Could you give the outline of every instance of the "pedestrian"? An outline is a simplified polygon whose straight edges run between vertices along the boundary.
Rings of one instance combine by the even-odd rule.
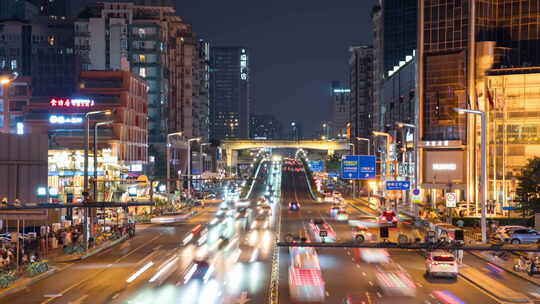
[[[463,249],[458,249],[457,252],[457,260],[459,265],[463,264],[463,259],[464,253]]]

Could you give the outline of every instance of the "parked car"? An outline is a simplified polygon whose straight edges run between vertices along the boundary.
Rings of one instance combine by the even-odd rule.
[[[503,234],[502,238],[504,242],[508,242],[513,244],[530,243],[534,243],[538,242],[539,239],[540,241],[540,233],[534,230],[530,229],[520,229],[512,232]]]
[[[497,234],[506,233],[510,233],[516,231],[516,230],[529,229],[529,228],[524,226],[518,225],[503,225],[505,226],[500,226],[497,228],[495,233]]]

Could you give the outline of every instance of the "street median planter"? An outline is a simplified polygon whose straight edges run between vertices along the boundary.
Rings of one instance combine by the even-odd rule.
[[[4,289],[8,287],[9,287],[10,284],[16,280],[16,277],[15,272],[11,271],[13,272],[2,272],[0,275],[0,289]]]
[[[47,261],[38,261],[40,262],[35,262],[28,265],[27,268],[27,274],[29,277],[33,277],[45,272],[49,270],[49,266]]]

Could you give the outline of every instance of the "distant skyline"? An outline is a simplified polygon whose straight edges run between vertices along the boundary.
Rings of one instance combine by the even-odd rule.
[[[274,114],[286,127],[294,119],[303,125],[305,135],[311,135],[318,129],[320,122],[330,120],[331,83],[334,79],[348,84],[348,48],[355,45],[372,44],[372,29],[370,15],[375,0],[350,1],[340,1],[338,6],[327,1],[311,0],[258,2],[242,0],[205,2],[196,0],[177,1],[177,14],[193,26],[194,31],[202,38],[217,46],[229,46],[240,45],[248,47],[251,51],[252,99],[255,114]],[[96,1],[84,0],[89,3]]]

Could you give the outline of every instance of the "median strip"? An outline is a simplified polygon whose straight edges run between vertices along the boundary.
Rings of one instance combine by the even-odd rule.
[[[459,275],[468,281],[490,294],[496,298],[502,301],[513,303],[530,303],[530,299],[522,293],[515,291],[511,289],[494,279],[490,277],[484,273],[474,268],[466,266],[460,269]]]

